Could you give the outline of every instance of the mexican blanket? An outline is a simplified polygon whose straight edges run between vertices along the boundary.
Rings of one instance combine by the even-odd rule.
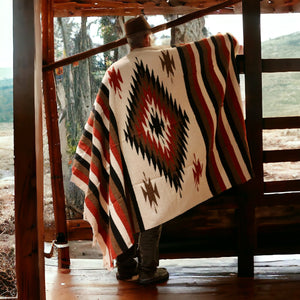
[[[77,148],[72,169],[72,181],[85,192],[84,216],[92,226],[94,238],[99,244],[103,254],[104,267],[112,268],[114,259],[134,244],[134,233],[149,229],[165,222],[179,215],[200,203],[234,186],[248,181],[252,175],[251,164],[245,132],[245,124],[241,106],[241,98],[235,60],[239,46],[235,38],[229,34],[219,34],[209,38],[175,47],[164,48],[148,47],[134,50],[111,66],[107,71],[103,79],[91,113]]]

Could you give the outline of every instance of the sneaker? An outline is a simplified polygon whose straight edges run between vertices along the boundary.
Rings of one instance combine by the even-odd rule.
[[[138,282],[142,285],[146,285],[153,284],[162,283],[168,280],[169,279],[169,275],[168,271],[164,268],[157,268],[155,272],[153,273],[152,271],[151,273],[142,271],[140,272]]]

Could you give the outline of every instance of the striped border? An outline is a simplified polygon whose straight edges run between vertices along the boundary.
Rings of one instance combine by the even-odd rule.
[[[185,45],[177,48],[181,62],[188,98],[201,131],[206,145],[207,161],[206,174],[209,186],[213,195],[216,195],[230,187],[247,181],[251,175],[251,166],[247,142],[246,142],[244,122],[240,104],[239,90],[235,65],[232,63],[236,60],[234,51],[237,47],[237,42],[229,35],[218,35],[201,41]],[[200,66],[199,70],[196,66]]]
[[[109,106],[109,91],[106,86],[102,84],[96,99],[94,108],[89,118],[82,136],[78,145],[72,170],[72,181],[79,186],[84,186],[85,194],[85,206],[87,210],[86,216],[93,229],[94,236],[98,236],[98,240],[103,252],[109,261],[105,264],[111,267],[112,261],[116,256],[125,251],[134,243],[133,233],[144,230],[144,226],[137,203],[130,178],[124,158],[119,147],[119,140],[117,124],[113,113]]]

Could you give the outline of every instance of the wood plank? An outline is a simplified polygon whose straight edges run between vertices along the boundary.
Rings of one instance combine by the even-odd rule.
[[[95,1],[91,0],[71,1],[53,0],[54,12],[55,17],[88,16],[118,15],[122,16],[129,15],[135,15],[143,13],[147,15],[166,14],[173,14],[180,15],[191,9],[200,9],[220,3],[221,1],[213,0],[201,1],[193,0],[183,0],[179,1],[173,0],[168,1],[160,0],[128,0],[124,1],[120,0],[106,1]],[[279,13],[300,12],[300,6],[298,1],[272,0],[274,1],[261,1],[261,7],[262,13]],[[226,7],[217,12],[220,14],[225,13],[242,13],[240,4],[235,6]],[[120,9],[116,9],[119,5]]]
[[[290,149],[286,150],[273,150],[263,151],[263,159],[264,163],[281,162],[292,162],[299,161],[300,159],[300,149]]]
[[[144,14],[149,15],[154,15],[158,14],[162,15],[171,14],[181,15],[187,13],[216,5],[227,1],[219,1],[215,0],[203,1],[187,0],[178,2],[178,1],[171,0],[167,2],[163,0],[147,1],[135,1],[137,0],[119,1],[95,1],[91,2],[83,1],[78,2],[72,1],[54,1],[53,5],[54,9],[54,16],[57,17],[86,16],[96,16],[115,15],[120,16]],[[233,8],[229,6],[223,6],[218,13],[230,11],[232,14]]]
[[[265,193],[261,201],[257,203],[257,206],[266,206],[285,205],[287,206],[292,205],[299,205],[300,203],[300,192],[287,192],[283,193]]]
[[[290,256],[260,256],[255,258],[255,269],[257,273],[256,278],[237,278],[236,257],[203,259],[161,260],[160,265],[169,271],[170,277],[167,283],[144,287],[128,282],[118,282],[115,277],[117,270],[107,271],[102,266],[102,260],[72,260],[70,274],[58,273],[57,268],[51,259],[46,261],[47,278],[47,299],[52,300],[57,299],[64,300],[83,299],[87,300],[96,299],[102,299],[137,300],[141,299],[184,300],[196,300],[200,299],[213,300],[241,299],[245,300],[256,299],[264,300],[271,299],[300,299],[299,283],[300,277],[299,271],[300,261],[298,254]]]
[[[300,116],[297,116],[293,117],[282,117],[264,118],[263,121],[263,128],[266,129],[279,129],[296,128],[300,128]]]
[[[264,189],[265,193],[281,192],[296,191],[300,191],[300,180],[288,180],[284,181],[280,181],[266,182],[264,184]]]
[[[300,72],[300,59],[298,58],[288,58],[284,59],[262,59],[261,64],[262,62],[262,72],[264,73],[279,72]],[[245,66],[245,60],[244,55],[237,55],[236,60],[237,58],[238,69],[240,74],[244,74]]]
[[[18,299],[26,300],[37,299],[45,299],[43,261],[41,266],[43,252],[42,241],[40,240],[42,232],[38,230],[39,220],[41,216],[37,203],[43,203],[42,190],[42,178],[38,178],[42,173],[42,157],[43,149],[40,137],[42,132],[40,111],[42,100],[40,93],[40,89],[41,67],[40,45],[38,36],[40,32],[39,27],[39,0],[21,0],[13,2],[14,73],[14,144],[15,166],[15,208],[16,270],[18,294]]]
[[[285,59],[263,59],[262,62],[262,71],[267,73],[274,72],[300,72],[300,59],[298,58],[287,58]]]

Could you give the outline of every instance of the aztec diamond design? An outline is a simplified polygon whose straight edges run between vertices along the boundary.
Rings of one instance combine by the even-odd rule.
[[[159,77],[155,78],[154,74],[149,71],[148,66],[145,67],[143,62],[135,62],[135,73],[132,78],[133,82],[131,85],[130,99],[128,99],[129,105],[127,108],[127,118],[125,134],[127,143],[129,141],[133,149],[133,144],[138,154],[141,153],[142,156],[147,158],[149,165],[153,165],[154,169],[158,168],[160,174],[164,174],[166,181],[169,181],[170,185],[174,185],[176,191],[181,190],[182,175],[184,174],[184,170],[186,155],[186,140],[189,120],[187,114],[178,106],[176,102],[160,82]]]

